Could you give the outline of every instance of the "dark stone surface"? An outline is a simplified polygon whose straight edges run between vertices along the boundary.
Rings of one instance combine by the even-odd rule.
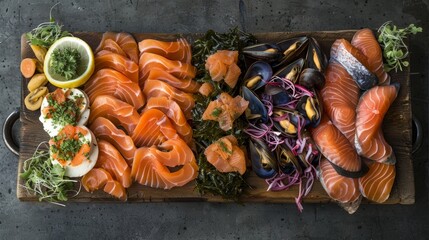
[[[400,27],[414,22],[423,27],[425,32],[411,39],[411,72],[413,113],[423,122],[424,140],[421,149],[414,154],[416,201],[415,205],[362,205],[354,215],[349,215],[335,204],[304,204],[304,212],[300,215],[293,204],[247,204],[243,206],[235,204],[186,203],[129,204],[115,203],[70,203],[64,208],[45,203],[20,202],[16,197],[17,157],[7,150],[4,143],[0,141],[0,239],[94,238],[117,239],[310,239],[429,239],[429,211],[428,190],[429,186],[428,145],[428,58],[429,5],[427,0],[339,1],[316,1],[302,0],[280,1],[218,1],[189,0],[173,1],[63,1],[53,12],[53,16],[64,24],[65,28],[71,31],[115,31],[168,33],[185,32],[203,32],[211,28],[220,32],[235,26],[250,32],[331,30],[354,29],[365,27],[376,28],[386,21],[391,20]],[[41,22],[49,20],[49,9],[55,1],[24,1],[2,0],[0,6],[0,119],[2,123],[7,115],[20,104],[20,75],[19,71],[20,51],[20,35],[28,31]]]

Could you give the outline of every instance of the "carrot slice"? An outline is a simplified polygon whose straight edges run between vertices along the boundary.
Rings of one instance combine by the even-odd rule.
[[[20,69],[22,74],[25,78],[30,78],[35,74],[36,70],[36,68],[37,60],[32,58],[26,58],[21,61]]]

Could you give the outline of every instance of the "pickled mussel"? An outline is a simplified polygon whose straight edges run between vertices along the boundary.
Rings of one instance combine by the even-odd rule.
[[[306,60],[306,67],[309,68],[315,69],[321,72],[323,72],[328,64],[328,61],[326,55],[322,52],[318,43],[314,38],[309,38],[309,42],[307,51]]]
[[[277,173],[278,169],[278,165],[275,157],[272,152],[268,148],[268,147],[262,140],[258,139],[251,139],[249,142],[249,153],[253,171],[261,178],[265,179],[274,177]]]
[[[275,68],[280,68],[283,66],[287,65],[293,61],[300,56],[307,49],[308,41],[308,37],[304,36],[302,37],[297,37],[288,39],[277,43],[277,45],[280,49],[282,54],[281,59],[278,63],[273,66]]]
[[[300,164],[299,164],[297,156],[295,156],[289,147],[285,144],[280,144],[276,149],[276,155],[279,168],[280,171],[286,174],[291,174],[295,171],[302,172],[302,170]]]
[[[299,101],[296,107],[296,110],[304,116],[309,121],[308,123],[313,127],[317,127],[319,124],[321,120],[321,116],[323,112],[322,106],[320,103],[316,94],[312,95],[314,96],[309,96],[307,95],[302,97]]]
[[[247,120],[256,120],[260,119],[263,122],[267,122],[268,118],[268,115],[267,110],[265,106],[255,94],[250,89],[245,86],[242,86],[242,96],[246,101],[250,101],[248,107],[245,112]]]
[[[255,91],[263,86],[271,79],[272,75],[272,70],[271,66],[267,62],[261,61],[256,61],[249,67],[243,79],[244,81],[244,86],[245,86],[251,90]]]
[[[303,86],[308,89],[322,89],[325,83],[325,78],[323,73],[315,69],[311,68],[305,68],[301,73],[298,81],[299,85]]]
[[[301,117],[300,113],[294,110],[287,108],[283,108],[277,107],[279,108],[274,108],[273,112],[274,120],[274,127],[279,131],[288,137],[296,137],[298,132],[298,126],[300,122],[305,120]]]
[[[296,83],[298,80],[305,63],[305,61],[303,58],[299,58],[301,59],[298,59],[286,66],[275,72],[273,76],[275,76],[288,79],[289,80],[294,83]]]
[[[261,43],[243,48],[243,54],[247,57],[256,60],[261,60],[270,63],[277,62],[283,55],[280,48],[275,44],[267,43]]]
[[[290,97],[288,93],[282,88],[277,86],[271,85],[266,85],[265,88],[265,94],[270,95],[274,106],[282,106],[290,102]]]

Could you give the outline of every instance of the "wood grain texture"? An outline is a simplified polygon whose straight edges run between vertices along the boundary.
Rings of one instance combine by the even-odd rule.
[[[397,176],[390,197],[384,204],[414,204],[414,179],[411,155],[412,139],[412,118],[409,79],[409,67],[401,73],[391,73],[392,82],[399,82],[401,86],[398,96],[386,115],[383,126],[386,140],[392,145],[397,158]],[[196,183],[192,182],[183,187],[164,190],[150,188],[135,183],[128,190],[128,201],[137,202],[188,201],[229,202],[220,197],[209,195],[201,196],[195,188]],[[38,121],[39,111],[33,112],[27,110],[23,104],[23,99],[28,93],[27,87],[28,79],[23,79],[22,83],[21,104],[21,136],[18,175],[22,172],[23,162],[31,156],[40,142],[49,140],[48,136],[43,130],[42,124]],[[244,192],[241,198],[241,202],[266,202],[275,203],[294,202],[297,195],[298,187],[293,187],[290,191],[270,192],[266,191],[267,186],[264,180],[258,177],[251,171],[246,177],[252,188]],[[351,39],[356,30],[345,30],[332,32],[295,32],[255,33],[256,38],[261,42],[275,42],[292,37],[305,35],[315,37],[324,51],[328,54],[331,45],[338,38]],[[88,193],[83,190],[79,195],[69,200],[78,202],[99,201],[118,201],[100,190],[93,193]],[[163,40],[174,40],[181,36],[186,38],[191,42],[202,34],[186,34],[182,35],[172,34],[133,34],[137,41],[148,38]],[[302,201],[307,203],[326,202],[332,201],[317,180],[309,195]],[[83,39],[94,49],[98,46],[102,33],[79,32],[74,35]],[[24,201],[38,201],[36,197],[18,185],[24,182],[18,177],[17,183],[17,197]],[[33,57],[33,53],[23,37],[21,37],[21,58]]]

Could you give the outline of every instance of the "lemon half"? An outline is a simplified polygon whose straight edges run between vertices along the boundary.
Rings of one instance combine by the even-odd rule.
[[[55,42],[49,49],[46,55],[44,62],[44,72],[47,78],[50,83],[57,87],[64,88],[74,88],[78,87],[82,85],[90,78],[94,71],[95,66],[94,61],[94,55],[90,46],[86,42],[79,38],[75,37],[63,37]],[[66,78],[58,74],[54,73],[53,69],[50,66],[51,57],[53,52],[57,49],[63,49],[65,48],[71,48],[75,49],[79,52],[81,56],[80,63],[77,70],[76,78],[67,80]]]

